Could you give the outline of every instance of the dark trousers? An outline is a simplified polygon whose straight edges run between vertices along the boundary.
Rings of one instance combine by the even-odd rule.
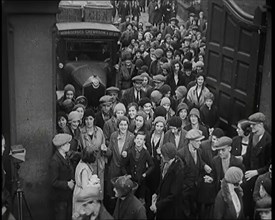
[[[72,218],[72,200],[68,200],[70,201],[55,201],[54,204],[54,214],[55,220],[71,220]]]

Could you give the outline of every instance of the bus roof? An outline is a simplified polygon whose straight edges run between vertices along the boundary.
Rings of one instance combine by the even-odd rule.
[[[120,31],[118,28],[111,24],[98,23],[88,22],[65,22],[61,23],[56,23],[56,25],[58,29],[58,31],[76,30],[87,30],[91,29],[98,30],[103,30],[120,33]]]

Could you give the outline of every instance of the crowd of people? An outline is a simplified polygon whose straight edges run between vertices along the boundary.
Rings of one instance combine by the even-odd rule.
[[[146,10],[145,1],[111,1],[119,11],[121,36],[119,40],[120,50],[119,62],[109,71],[116,76],[116,82],[106,89],[98,77],[92,77],[82,96],[75,97],[74,85],[68,84],[64,87],[64,94],[57,102],[56,134],[52,141],[55,151],[50,163],[51,196],[56,220],[113,219],[271,219],[271,136],[265,128],[265,114],[258,112],[238,121],[235,138],[226,136],[219,123],[219,110],[215,104],[215,96],[207,87],[204,71],[204,63],[207,23],[202,11],[198,15],[190,13],[187,23],[180,23],[176,17],[176,1],[148,1],[149,21],[145,24],[139,21],[140,11]],[[2,155],[6,140],[2,135]]]

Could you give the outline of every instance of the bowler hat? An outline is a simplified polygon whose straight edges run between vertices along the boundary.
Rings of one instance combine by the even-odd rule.
[[[231,146],[232,142],[232,139],[226,136],[222,136],[224,137],[220,137],[216,143],[213,147],[214,150],[218,150],[223,149],[227,147]]]
[[[60,133],[60,134],[55,135],[52,141],[54,145],[54,146],[59,147],[65,144],[70,142],[72,140],[72,136],[68,134],[64,133]]]
[[[197,129],[193,129],[189,130],[186,134],[186,139],[191,140],[201,140],[205,138],[206,137],[202,135],[202,131],[201,131]]]
[[[256,112],[258,113],[255,113],[249,116],[248,120],[249,118],[249,120],[252,124],[261,123],[261,122],[264,123],[265,121],[265,115],[262,113],[260,112]]]

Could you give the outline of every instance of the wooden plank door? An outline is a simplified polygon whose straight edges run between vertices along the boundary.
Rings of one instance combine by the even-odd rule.
[[[206,76],[207,87],[215,94],[215,102],[219,109],[221,125],[227,135],[235,135],[236,124],[240,119],[244,119],[257,110],[259,93],[260,77],[259,67],[261,63],[260,55],[263,48],[260,48],[262,36],[257,24],[263,20],[263,14],[261,13],[253,16],[245,13],[231,0],[224,1],[222,0],[209,0],[208,18],[207,45],[205,58]]]

